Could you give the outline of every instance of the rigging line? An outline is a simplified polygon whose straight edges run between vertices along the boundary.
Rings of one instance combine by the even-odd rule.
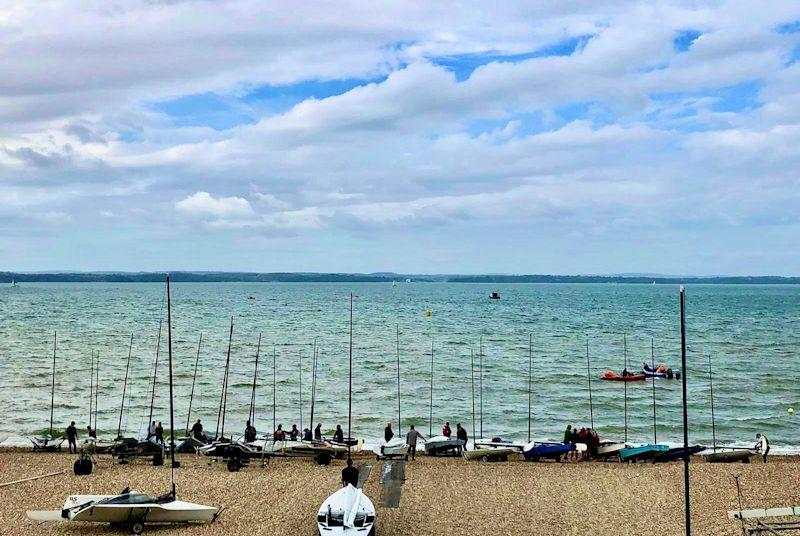
[[[187,417],[186,432],[186,436],[189,436],[189,427],[191,416],[192,406],[198,367],[201,344],[202,344],[202,331],[200,334],[196,356],[192,385],[190,394],[190,398],[188,412]]]
[[[56,376],[56,362],[57,340],[57,334],[54,330],[53,345],[53,360],[52,375],[51,398],[50,417],[49,436],[52,437],[53,431],[54,407],[55,378]]]
[[[119,439],[121,435],[122,422],[124,409],[128,378],[129,373],[130,363],[132,352],[133,338],[134,334],[132,332],[130,339],[129,352],[126,364],[125,374],[123,386],[123,391],[118,423],[117,438]]]

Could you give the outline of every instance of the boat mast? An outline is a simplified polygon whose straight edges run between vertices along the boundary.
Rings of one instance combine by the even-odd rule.
[[[173,501],[176,497],[175,468],[177,467],[175,459],[175,437],[174,414],[173,391],[172,345],[171,313],[170,290],[170,279],[167,275],[166,280],[167,303],[168,337],[168,360],[169,394],[170,428],[170,443],[171,473],[172,495]]]
[[[199,339],[195,365],[194,370],[192,386],[190,394],[190,399],[187,417],[186,432],[185,436],[189,436],[189,426],[191,417],[191,413],[196,380],[197,371],[198,367],[200,350],[202,341],[202,333],[201,331]]]
[[[277,427],[276,418],[276,348],[273,342],[273,395],[272,402],[273,424],[273,434]]]
[[[716,444],[715,421],[715,413],[713,391],[712,366],[710,353],[708,354],[709,372],[709,382],[710,392],[711,406],[712,428],[712,439],[713,449],[715,452],[717,448]]]
[[[473,442],[475,442],[474,434],[476,433],[476,428],[475,395],[474,360],[474,351],[472,347],[470,348],[471,368],[471,376],[472,398],[472,426]]]
[[[221,426],[220,435],[218,435],[218,440],[220,437],[224,438],[224,428],[227,406],[227,400],[230,365],[231,348],[233,331],[233,317],[231,317],[229,339],[224,376],[224,380],[221,403]]]
[[[317,358],[317,340],[315,336],[312,351],[312,378],[311,397],[310,416],[310,420],[309,429],[312,430],[312,437],[313,439],[314,418],[313,420],[314,414],[315,400],[316,380]]]
[[[157,344],[153,372],[153,382],[149,417],[147,423],[148,430],[147,435],[149,436],[151,431],[150,427],[153,420],[153,411],[156,387],[157,375],[157,371],[160,352],[160,343],[162,328],[162,324],[163,318],[160,318],[157,339]],[[163,308],[162,313],[163,315]]]
[[[627,443],[628,431],[627,403],[627,381],[623,378],[624,392],[624,442]],[[627,353],[626,336],[624,333],[623,336],[624,364],[623,374],[627,373]]]
[[[432,428],[433,406],[433,384],[434,362],[434,346],[433,337],[431,337],[431,361],[430,384],[430,405],[429,428],[429,437],[433,436],[432,435]]]
[[[89,418],[88,423],[90,427],[92,423],[93,412],[94,394],[94,364],[95,358],[94,351],[92,348],[91,353],[90,376],[90,399]]]
[[[347,440],[348,450],[348,460],[351,460],[352,426],[352,364],[353,342],[353,294],[351,291],[350,296],[350,307],[349,330],[349,374],[348,397],[348,436]]]
[[[55,376],[56,372],[56,360],[57,338],[57,334],[54,330],[53,357],[52,377],[51,392],[51,397],[50,420],[49,433],[48,435],[52,437],[53,429],[54,407]],[[91,414],[90,417],[91,420]]]
[[[397,368],[397,405],[398,423],[397,425],[398,433],[402,433],[401,410],[401,399],[400,376],[400,337],[399,323],[396,327],[396,346]]]
[[[653,411],[653,424],[654,444],[657,444],[657,432],[656,409],[656,391],[655,382],[656,378],[654,375],[652,379]],[[654,340],[651,336],[651,366],[652,370],[655,370],[654,359]]]
[[[482,335],[479,339],[479,393],[480,399],[479,403],[480,407],[480,437],[483,438],[483,368]]]
[[[532,390],[532,367],[533,363],[532,356],[532,334],[529,334],[529,363],[528,386],[528,432],[527,441],[530,442],[531,440],[531,412]]]
[[[95,413],[94,420],[94,431],[97,432],[97,422],[99,410],[98,397],[99,399],[99,374],[100,356],[100,352],[98,349],[97,354],[97,363],[95,367],[95,400],[94,409]]]
[[[253,426],[255,426],[254,422],[255,410],[255,403],[256,391],[257,377],[259,358],[260,350],[260,346],[262,335],[260,332],[259,334],[255,359],[254,373],[253,380],[251,396],[248,418]]]
[[[131,335],[129,347],[129,352],[126,364],[125,377],[124,376],[123,390],[121,404],[120,408],[118,425],[117,438],[121,438],[121,427],[123,414],[124,410],[124,406],[130,363],[132,352],[133,336],[133,332]]]
[[[594,430],[593,413],[593,402],[592,398],[591,377],[590,355],[589,352],[589,340],[587,337],[586,344],[587,372],[588,385],[589,393],[589,397],[590,421],[592,430]]]
[[[685,531],[687,536],[691,536],[691,523],[689,486],[690,482],[689,467],[688,438],[687,390],[686,344],[685,315],[685,291],[683,285],[680,288],[680,316],[682,372],[681,370],[682,386],[683,431],[684,439],[683,451],[684,471],[684,488],[685,510]]]
[[[300,428],[302,431],[303,419],[302,396],[302,347],[298,354],[298,361],[299,383],[299,393],[298,391],[299,399],[299,405],[300,421],[299,419]]]

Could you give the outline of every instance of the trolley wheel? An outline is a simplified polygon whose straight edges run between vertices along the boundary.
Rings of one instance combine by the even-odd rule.
[[[744,458],[742,461],[743,464],[748,464],[750,463],[750,459],[748,458]]]
[[[229,472],[238,472],[242,468],[242,464],[240,460],[236,458],[232,458],[228,460],[227,464],[227,468]]]
[[[135,522],[130,525],[130,529],[133,534],[142,534],[144,531],[144,523],[140,521],[136,521],[138,522]]]
[[[481,457],[481,461],[486,462],[490,461],[489,460],[489,456],[488,455],[484,455]]]
[[[164,458],[162,453],[158,453],[153,456],[152,465],[155,466],[162,466],[164,462]]]
[[[326,466],[330,464],[331,460],[331,455],[326,452],[321,452],[316,454],[314,458],[317,464]]]

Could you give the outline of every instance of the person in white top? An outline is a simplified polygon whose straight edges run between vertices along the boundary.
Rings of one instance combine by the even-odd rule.
[[[758,433],[756,436],[757,442],[755,446],[756,451],[762,455],[763,461],[765,464],[767,461],[767,456],[770,449],[769,442],[766,436],[762,434]]]

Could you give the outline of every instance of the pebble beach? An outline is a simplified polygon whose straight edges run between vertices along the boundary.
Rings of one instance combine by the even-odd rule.
[[[356,458],[356,464],[372,463],[372,470],[363,490],[377,506],[377,535],[482,535],[509,534],[677,535],[683,533],[683,464],[622,464],[614,462],[529,463],[516,458],[499,463],[469,462],[459,458],[434,458],[421,456],[408,464],[399,509],[381,507],[380,462],[365,454]],[[315,514],[322,501],[339,486],[343,461],[336,461],[326,468],[304,458],[273,459],[265,468],[256,463],[237,473],[229,473],[223,464],[211,464],[204,458],[185,454],[177,471],[179,499],[225,507],[217,521],[210,525],[146,527],[149,534],[316,534]],[[0,488],[0,534],[7,536],[38,534],[125,534],[104,524],[66,523],[36,524],[25,517],[26,510],[59,510],[68,494],[117,493],[126,486],[154,496],[169,491],[170,473],[168,466],[154,467],[146,463],[119,465],[108,456],[100,457],[92,475],[80,477],[72,475],[73,456],[65,454],[39,454],[14,450],[0,452],[0,483],[65,470],[65,474]],[[772,457],[768,464],[730,465],[708,464],[695,456],[691,464],[693,533],[707,535],[740,535],[740,525],[728,519],[727,512],[738,507],[733,474],[740,475],[744,509],[800,505],[800,457],[789,456]]]

